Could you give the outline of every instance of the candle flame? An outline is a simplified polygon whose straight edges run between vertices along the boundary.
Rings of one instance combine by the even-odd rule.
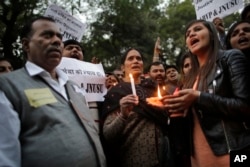
[[[162,98],[159,85],[158,86],[158,97],[161,98]]]
[[[133,76],[130,72],[129,75],[130,79],[133,79]]]

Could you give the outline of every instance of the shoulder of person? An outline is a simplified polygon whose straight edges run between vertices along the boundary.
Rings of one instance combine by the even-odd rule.
[[[224,60],[226,62],[235,61],[233,60],[240,59],[246,59],[246,57],[242,51],[237,49],[231,49],[227,50],[220,50],[219,55],[219,57],[217,58]]]
[[[28,75],[27,71],[23,68],[22,68],[15,70],[11,72],[2,74],[0,76],[1,80],[3,80],[3,78],[8,79],[15,80],[19,78],[17,77],[24,78],[22,77],[24,76],[19,74],[24,74]]]
[[[145,78],[147,79],[143,79],[141,82],[141,86],[144,87],[149,88],[153,88],[153,89],[157,87],[157,83],[153,80],[150,78]]]

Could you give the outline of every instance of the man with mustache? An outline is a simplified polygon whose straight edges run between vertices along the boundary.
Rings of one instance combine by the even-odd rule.
[[[27,62],[23,68],[5,75],[0,76],[0,106],[1,110],[0,125],[0,166],[8,166],[17,167],[21,166],[52,167],[87,166],[95,167],[98,166],[106,166],[105,158],[95,124],[90,114],[84,97],[79,87],[68,78],[57,66],[60,62],[62,58],[62,48],[63,50],[62,36],[54,20],[48,17],[38,17],[28,22],[23,26],[21,34],[22,44],[27,60]]]
[[[157,84],[161,85],[165,85],[165,81],[166,77],[165,72],[165,68],[163,63],[157,61],[155,62],[154,62],[150,65],[148,73],[150,78],[155,81],[157,82]]]
[[[155,86],[159,86],[161,94],[162,95],[167,93],[168,94],[167,90],[166,89],[166,83],[165,85],[166,76],[164,64],[158,61],[154,61],[156,62],[151,63],[148,69],[148,72],[149,78],[145,80],[152,80],[155,85]],[[158,96],[157,92],[155,92],[155,96]]]

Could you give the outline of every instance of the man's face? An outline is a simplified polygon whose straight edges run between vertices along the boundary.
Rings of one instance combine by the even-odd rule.
[[[79,60],[83,60],[83,55],[82,48],[78,45],[74,44],[70,44],[66,46],[65,46],[63,50],[63,56],[65,57],[74,58]]]
[[[166,76],[168,81],[173,82],[177,82],[178,80],[178,74],[179,74],[177,70],[174,68],[169,68],[167,69],[166,70]]]
[[[23,47],[27,54],[27,56],[28,60],[39,66],[43,68],[49,72],[54,70],[56,66],[60,63],[62,56],[63,43],[62,42],[62,36],[56,24],[56,23],[46,20],[38,20],[33,23],[32,27],[32,31],[30,37],[22,39]]]
[[[1,62],[0,60],[0,74],[5,73],[7,73],[13,71],[12,65],[7,61],[6,60],[2,60]]]
[[[155,81],[159,84],[161,85],[164,84],[166,78],[165,71],[165,70],[162,64],[158,65],[152,65],[150,69],[149,74],[150,78]]]

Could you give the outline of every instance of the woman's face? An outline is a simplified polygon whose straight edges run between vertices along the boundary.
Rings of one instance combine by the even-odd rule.
[[[138,76],[138,77],[142,74],[143,70],[143,63],[142,58],[140,54],[137,50],[132,50],[130,51],[129,51],[127,55],[124,63],[121,67],[125,73],[126,76],[130,75],[128,74],[130,73],[134,76]]]
[[[191,64],[191,60],[190,57],[186,57],[184,60],[183,65],[183,69],[182,69],[184,74],[187,74],[190,70],[192,68]]]
[[[236,48],[237,49],[242,50],[250,48],[250,24],[248,23],[240,23],[240,24],[236,26],[232,33],[230,37],[230,43],[232,47],[232,48]]]
[[[210,36],[208,28],[203,25],[203,23],[199,22],[192,24],[187,30],[185,36],[186,34],[186,44],[190,51],[194,54],[198,56],[203,53],[207,51],[209,49],[210,43]]]

